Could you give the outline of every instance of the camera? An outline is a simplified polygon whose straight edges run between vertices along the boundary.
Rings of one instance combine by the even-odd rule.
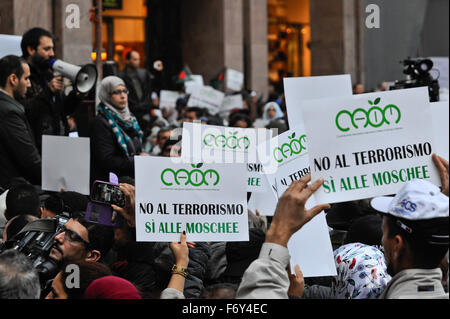
[[[14,249],[19,251],[29,258],[39,275],[41,288],[44,288],[48,280],[53,279],[59,271],[59,266],[57,262],[49,257],[50,252],[53,247],[55,238],[60,231],[61,227],[70,219],[70,215],[64,212],[60,215],[58,215],[51,219],[39,219],[29,223],[17,234],[3,244],[0,250],[2,252],[8,249]]]
[[[413,59],[409,58],[401,62],[404,66],[403,72],[406,76],[406,80],[399,81],[395,81],[394,85],[389,88],[390,90],[405,89],[410,88],[427,86],[429,91],[430,102],[435,102],[439,101],[439,85],[438,80],[433,78],[430,73],[433,67],[433,62],[429,59],[425,59],[419,58]]]

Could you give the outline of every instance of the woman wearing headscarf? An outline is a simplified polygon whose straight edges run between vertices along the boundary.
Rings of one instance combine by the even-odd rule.
[[[119,176],[125,176],[134,177],[134,155],[148,155],[142,152],[142,142],[143,134],[135,117],[130,111],[128,107],[128,91],[123,80],[115,76],[110,76],[103,79],[100,86],[99,93],[100,104],[97,107],[98,113],[93,122],[91,129],[91,140],[92,176],[93,180],[98,180],[109,181],[109,173],[112,172]]]
[[[376,247],[367,245],[360,243],[350,243],[340,247],[334,251],[334,257],[338,276],[334,277],[330,287],[324,286],[312,286],[304,291],[303,298],[308,299],[377,299],[381,294],[391,279],[390,275],[387,272],[387,268],[383,252]]]
[[[266,104],[265,104],[263,113],[262,118],[257,119],[254,124],[254,127],[261,128],[263,128],[267,126],[271,122],[276,120],[283,119],[284,115],[278,103],[274,102],[270,102]]]

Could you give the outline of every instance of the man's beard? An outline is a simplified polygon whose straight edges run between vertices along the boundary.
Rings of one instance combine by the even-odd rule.
[[[32,64],[41,70],[46,70],[50,68],[50,59],[46,59],[42,57],[36,53],[32,57]]]

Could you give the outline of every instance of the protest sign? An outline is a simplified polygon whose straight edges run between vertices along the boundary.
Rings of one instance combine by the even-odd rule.
[[[73,191],[89,195],[90,183],[90,142],[89,138],[77,138],[58,136],[54,136],[42,135],[42,189],[44,190],[60,192],[62,188],[68,191]]]
[[[274,176],[267,174],[263,174],[261,178],[270,178],[262,182],[263,187],[264,189],[260,192],[252,192],[250,199],[248,202],[248,209],[256,214],[256,210],[262,216],[273,216],[278,202],[278,196],[276,190],[276,184],[274,179],[269,179]]]
[[[229,90],[237,92],[241,91],[244,83],[244,75],[243,73],[233,69],[227,68],[225,77],[226,89]]]
[[[203,108],[207,108],[210,113],[214,115],[218,113],[220,107],[221,107],[224,97],[224,93],[220,91],[216,90],[209,86],[195,86],[192,88],[192,92],[188,102],[188,107],[193,107],[195,106]]]
[[[153,157],[135,157],[136,195],[136,241],[164,242],[179,241],[181,232],[186,231],[188,241],[248,241],[248,223],[246,183],[246,169],[245,164],[206,164],[202,163],[190,164],[174,164],[171,158]]]
[[[21,56],[22,52],[20,44],[21,44],[22,36],[12,35],[0,34],[0,43],[2,44],[0,48],[0,59],[8,55],[14,55]]]
[[[284,78],[284,87],[286,102],[286,107],[288,118],[289,126],[293,127],[297,125],[302,125],[303,119],[302,111],[300,103],[305,100],[339,96],[352,96],[352,87],[350,74],[345,75],[316,76],[311,77]]]
[[[204,86],[204,82],[203,77],[202,75],[191,75],[191,80],[189,81],[184,82],[185,88],[185,92],[188,94],[192,94],[193,90],[194,87],[199,86]]]
[[[267,141],[265,146],[262,144],[258,145],[258,156],[262,155],[271,160],[264,162],[264,169],[268,171],[274,171],[275,187],[280,198],[292,182],[300,179],[310,172],[308,153],[307,136],[304,126],[300,125],[278,136],[278,143]],[[334,261],[333,252],[324,212],[323,211],[293,235],[288,244],[288,248],[291,255],[291,270],[298,263],[305,277],[324,276],[331,276],[336,274],[336,269]],[[306,204],[308,209],[316,205],[314,197],[310,197]],[[272,156],[266,156],[267,152]],[[315,245],[310,245],[312,241]]]
[[[437,102],[431,103],[432,124],[433,132],[433,137],[435,153],[444,158],[448,161],[449,159],[449,101],[444,101],[442,102]]]
[[[397,193],[407,181],[418,178],[427,180],[440,186],[440,178],[430,156],[433,152],[431,112],[427,87],[356,95],[349,97],[341,97],[302,101],[302,107],[308,139],[308,153],[310,161],[312,179],[324,178],[324,184],[315,194],[318,204],[327,203],[342,202],[392,194]]]
[[[436,70],[438,71],[438,75],[439,85],[441,89],[449,89],[449,57],[430,57],[433,63],[433,68],[431,72],[435,75],[434,71]],[[436,78],[436,75],[432,77]]]
[[[224,97],[222,105],[220,109],[220,112],[229,112],[234,109],[242,109],[243,107],[243,99],[241,94],[235,94],[237,95],[232,95],[226,96]]]
[[[269,176],[273,175],[274,183],[278,196],[281,196],[293,181],[298,180],[310,172],[310,168],[307,147],[307,136],[303,125],[299,125],[294,128],[277,136],[275,140],[269,140],[265,142],[265,146],[262,142],[258,146],[258,157],[268,159],[265,161],[260,160],[265,172],[275,172]]]
[[[264,185],[265,179],[262,178],[262,165],[258,164],[257,145],[262,142],[271,138],[271,131],[266,129],[250,129],[205,125],[198,123],[191,123],[185,122],[183,126],[182,151],[181,159],[186,162],[225,163],[243,163],[247,164],[248,174],[248,192],[260,192],[264,190]]]
[[[175,91],[161,90],[160,95],[160,101],[159,106],[160,108],[169,107],[174,107],[176,106],[176,102],[179,98],[184,96],[185,95]]]

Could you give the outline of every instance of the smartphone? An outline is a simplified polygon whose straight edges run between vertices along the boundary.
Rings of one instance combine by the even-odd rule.
[[[120,227],[123,219],[118,213],[114,212],[111,206],[106,204],[96,203],[92,201],[88,203],[86,211],[85,220],[91,223],[114,227]]]
[[[101,181],[94,181],[92,190],[91,195],[91,201],[98,203],[113,205],[112,204],[123,208],[125,205],[125,195],[120,189],[119,185],[117,185]]]

